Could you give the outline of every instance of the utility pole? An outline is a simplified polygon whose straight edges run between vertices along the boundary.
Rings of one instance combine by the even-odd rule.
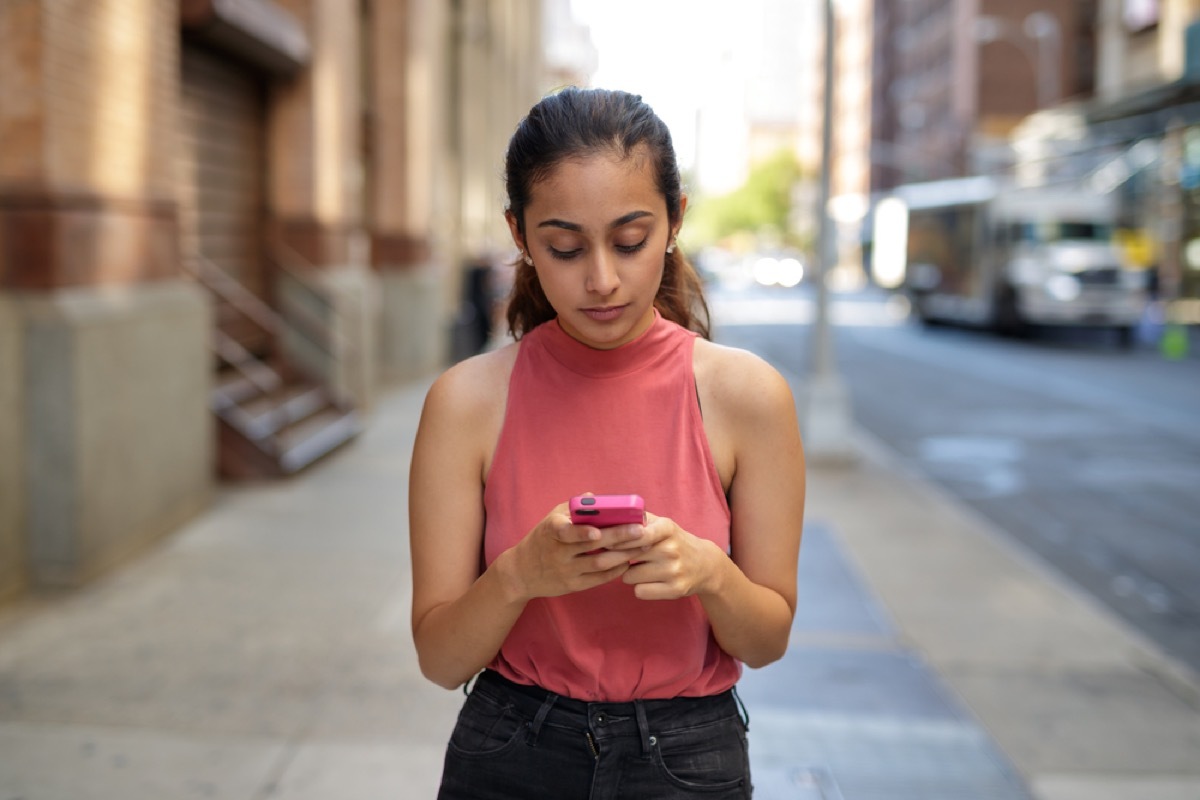
[[[832,133],[834,116],[835,30],[834,0],[825,0],[825,46],[822,151],[818,209],[817,298],[812,336],[809,375],[802,392],[802,412],[801,425],[807,459],[813,463],[850,463],[856,456],[852,440],[852,423],[848,393],[836,369],[829,319],[828,275],[836,262],[836,246],[829,208],[831,188]]]

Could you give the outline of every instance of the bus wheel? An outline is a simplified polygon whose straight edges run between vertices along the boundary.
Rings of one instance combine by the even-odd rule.
[[[939,321],[929,315],[924,296],[919,293],[912,293],[910,296],[910,303],[912,311],[912,316],[915,316],[923,328],[935,327],[939,325]]]
[[[1135,339],[1135,330],[1133,325],[1119,325],[1114,327],[1113,330],[1116,336],[1118,346],[1122,349],[1132,349]]]
[[[1029,328],[1019,313],[1016,290],[1010,286],[1004,286],[997,291],[993,298],[991,328],[1000,335],[1022,338],[1028,335]]]

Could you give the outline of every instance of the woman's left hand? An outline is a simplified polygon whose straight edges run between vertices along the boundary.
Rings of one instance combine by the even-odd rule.
[[[639,599],[650,600],[675,599],[715,591],[725,567],[732,563],[726,554],[714,543],[689,533],[669,518],[659,517],[646,512],[643,536],[627,545],[612,548],[629,551],[631,565],[621,578],[627,584],[635,586],[635,594]]]

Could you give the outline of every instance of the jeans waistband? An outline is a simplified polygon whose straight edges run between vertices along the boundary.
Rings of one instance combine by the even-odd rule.
[[[735,711],[748,724],[744,707],[732,688],[716,695],[709,696],[643,700],[624,702],[584,701],[559,695],[535,685],[519,684],[490,669],[486,669],[478,677],[475,685],[490,686],[512,696],[524,698],[531,703],[531,708],[539,708],[548,700],[552,700],[553,708],[558,711],[576,715],[585,719],[600,710],[611,716],[638,716],[643,714],[653,718],[689,717],[693,718],[716,718]]]
[[[589,702],[561,696],[537,686],[518,684],[489,669],[480,674],[471,691],[481,689],[521,708],[529,721],[530,741],[535,743],[543,724],[572,728],[587,732],[590,739],[602,740],[610,736],[634,735],[641,739],[644,753],[648,753],[655,740],[655,734],[716,722],[737,715],[748,728],[749,719],[734,689],[710,696],[622,702]]]

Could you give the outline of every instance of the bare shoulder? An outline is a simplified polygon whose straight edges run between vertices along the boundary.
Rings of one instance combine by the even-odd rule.
[[[694,367],[703,405],[706,399],[720,412],[737,420],[753,421],[783,413],[794,414],[794,402],[791,390],[785,378],[769,363],[757,355],[746,350],[720,345],[704,339],[697,339],[694,354]]]
[[[450,367],[435,380],[428,392],[425,403],[425,414],[481,422],[503,412],[508,386],[519,345],[514,343],[467,359]]]

